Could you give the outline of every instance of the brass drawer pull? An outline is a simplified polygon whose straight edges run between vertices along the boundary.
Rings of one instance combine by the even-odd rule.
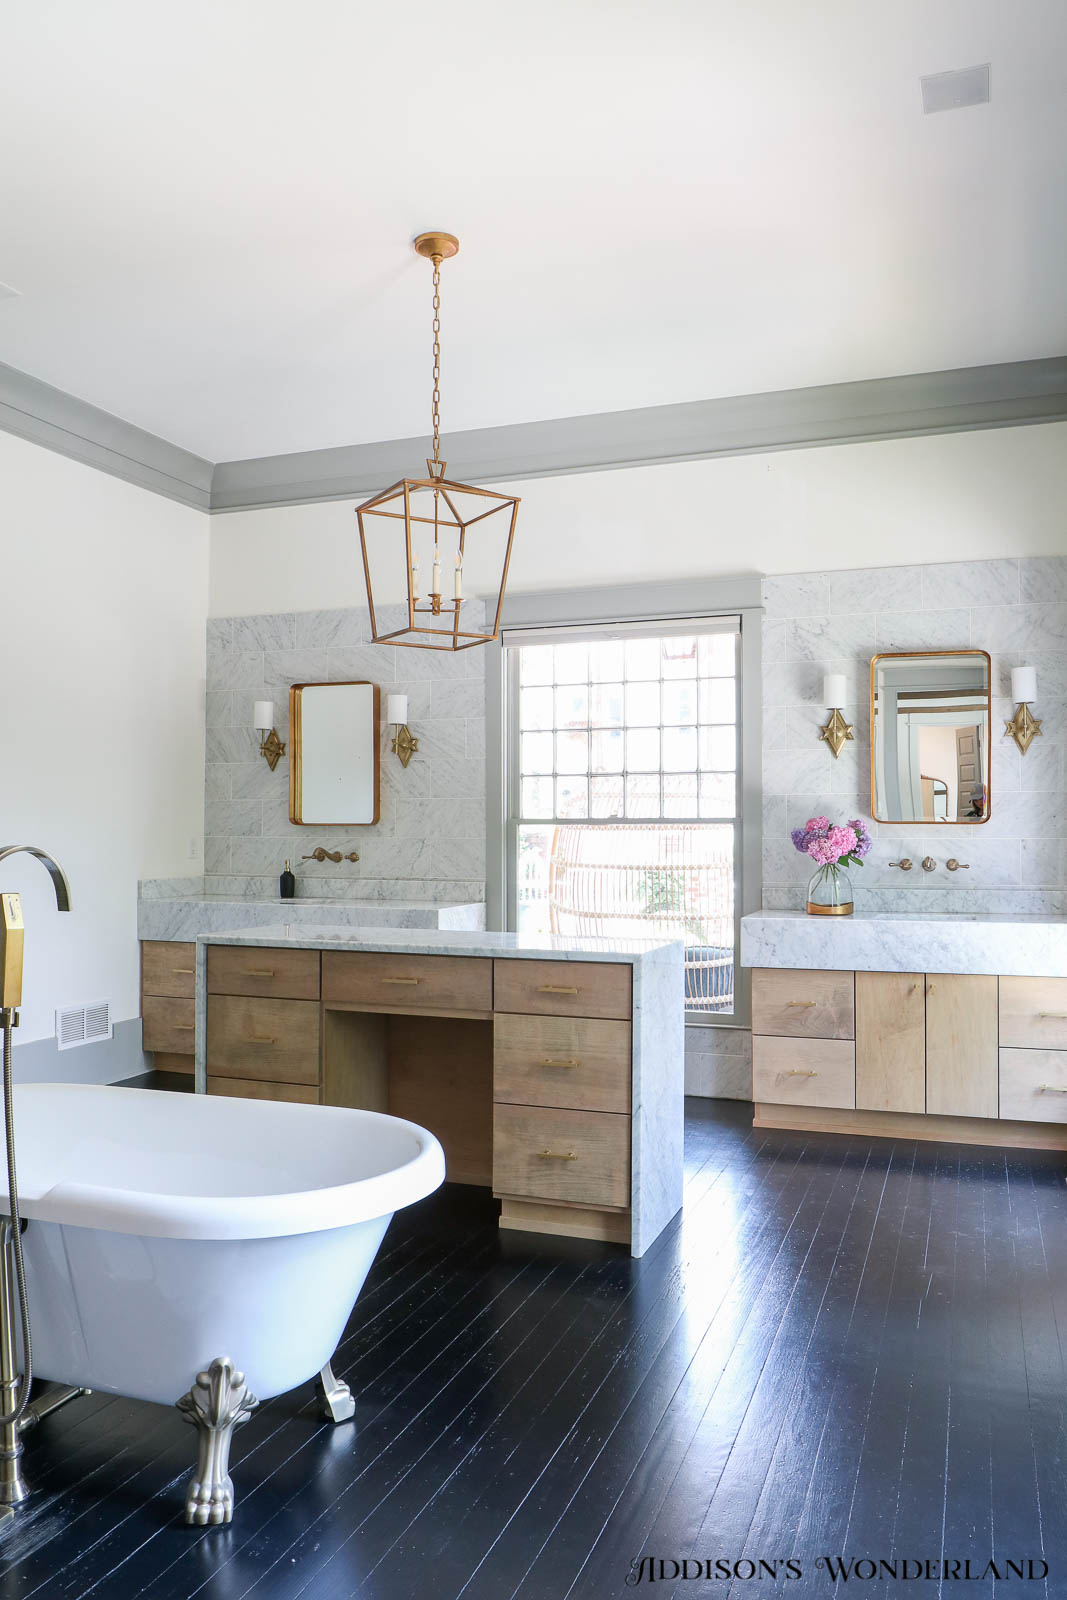
[[[273,969],[245,969],[244,975],[254,977],[273,978],[275,974]]]
[[[1038,1086],[1040,1092],[1049,1092],[1067,1094],[1067,1086],[1061,1086],[1043,1083]]]
[[[817,1002],[813,1000],[792,1000],[787,1003],[787,1007],[810,1008],[816,1006]]]
[[[416,977],[386,977],[381,980],[384,984],[401,985],[417,985],[420,980]]]
[[[175,1024],[175,1031],[195,1031],[195,1024]]]
[[[576,1153],[572,1151],[568,1152],[557,1152],[550,1149],[546,1149],[538,1153],[538,1158],[544,1160],[576,1161],[578,1157]]]
[[[562,986],[549,984],[539,986],[538,993],[555,994],[578,995],[580,991],[578,987],[574,986]]]
[[[195,975],[195,969],[187,968],[174,968],[172,972],[176,975]]]
[[[272,1045],[277,1043],[277,1038],[270,1036],[265,1036],[253,1034],[249,1034],[249,1038],[250,1042]]]
[[[580,1061],[576,1059],[566,1059],[544,1058],[541,1063],[543,1067],[548,1068],[554,1067],[559,1068],[578,1068],[580,1065]]]
[[[813,1077],[818,1075],[817,1071],[812,1069],[789,1069],[786,1075],[797,1076]]]
[[[1067,1020],[1067,1012],[1042,1011],[1038,1013],[1039,1018],[1046,1019]]]

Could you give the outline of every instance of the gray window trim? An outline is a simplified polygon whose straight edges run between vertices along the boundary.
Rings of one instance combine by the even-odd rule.
[[[531,628],[602,623],[652,623],[688,618],[740,617],[741,772],[740,776],[741,810],[738,910],[741,916],[760,908],[762,893],[761,579],[757,576],[691,582],[547,591],[505,597],[502,629]],[[502,639],[486,646],[487,919],[490,930],[509,926],[505,770],[509,708],[505,702],[504,645]],[[733,1018],[692,1020],[689,1025],[707,1027],[750,1027],[750,975],[738,966],[735,975],[736,1006]]]

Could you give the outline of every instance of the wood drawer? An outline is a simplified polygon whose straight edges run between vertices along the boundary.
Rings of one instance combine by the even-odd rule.
[[[261,947],[209,946],[207,985],[210,994],[317,1000],[320,992],[320,958],[319,951]]]
[[[1067,1123],[1067,1050],[1045,1050],[1030,1048],[1002,1048],[999,1053],[999,1114],[1002,1119]]]
[[[999,1009],[999,1041],[1001,1046],[1058,1050],[1067,1050],[1067,978],[1045,978],[1001,977],[1000,982]]]
[[[489,958],[472,957],[414,956],[366,952],[353,953],[329,951],[323,953],[323,1003],[362,1006],[381,1010],[438,1009],[454,1014],[467,1012],[486,1015],[492,1012],[492,964]]]
[[[207,1016],[206,1063],[208,1072],[226,1077],[319,1085],[319,1008],[317,1002],[214,995],[209,998]]]
[[[517,958],[494,961],[495,1011],[502,1012],[629,1020],[632,1014],[632,969],[628,963],[613,964],[571,961],[539,961]]]
[[[494,1022],[494,1099],[501,1102],[628,1114],[631,1103],[631,1025],[620,1020],[518,1015],[514,1013],[499,1013]]]
[[[494,1113],[493,1189],[495,1194],[614,1208],[628,1207],[630,1200],[630,1117],[615,1114],[495,1104]]]
[[[317,1086],[287,1083],[263,1082],[251,1079],[209,1075],[207,1082],[207,1094],[308,1104],[319,1104],[319,1094]]]
[[[802,1038],[850,1039],[855,1038],[855,985],[853,972],[807,969],[755,969],[752,976],[752,1027],[754,1033]]]
[[[142,941],[142,996],[149,995],[193,999],[195,992],[195,942]]]
[[[145,996],[142,1001],[142,1046],[146,1051],[188,1055],[193,1055],[195,1039],[195,1003],[193,999],[181,999],[157,996]]]
[[[840,1039],[797,1039],[753,1035],[753,1100],[772,1104],[792,1104],[855,1109],[855,1046],[851,1041]]]

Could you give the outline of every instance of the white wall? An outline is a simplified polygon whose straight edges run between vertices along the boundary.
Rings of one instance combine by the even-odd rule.
[[[782,452],[524,481],[506,487],[522,496],[509,590],[745,573],[773,574],[934,561],[968,561],[1002,556],[1062,554],[1067,548],[1067,422],[930,437]],[[365,591],[352,501],[218,515],[212,520],[211,613],[218,616],[311,609],[361,603]],[[466,572],[471,593],[492,579],[469,555]]]
[[[73,914],[58,915],[51,885],[40,864],[21,856],[0,864],[0,888],[21,891],[26,925],[25,982],[19,1044],[53,1035],[55,1007],[108,998],[116,1021],[139,1015],[139,951],[136,928],[138,877],[195,874],[202,870],[204,754],[204,646],[208,568],[208,517],[9,435],[0,434],[0,505],[3,517],[0,622],[3,794],[0,844],[31,842],[53,853],[66,869],[72,888]],[[79,1050],[65,1058],[76,1075]]]

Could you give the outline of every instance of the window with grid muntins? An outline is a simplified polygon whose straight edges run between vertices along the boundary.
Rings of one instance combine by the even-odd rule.
[[[507,649],[512,714],[509,783],[512,919],[520,930],[598,935],[615,938],[655,935],[683,939],[688,946],[687,1003],[691,1011],[731,1013],[736,936],[734,889],[738,846],[738,626],[732,621],[686,632],[635,632],[626,637],[560,637],[554,642],[525,642]]]

